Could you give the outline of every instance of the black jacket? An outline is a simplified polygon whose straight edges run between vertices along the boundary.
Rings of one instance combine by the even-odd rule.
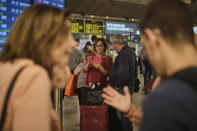
[[[133,50],[127,45],[124,45],[116,58],[111,70],[109,77],[110,84],[114,87],[123,88],[121,87],[127,86],[131,88],[134,88],[135,86],[135,54]]]

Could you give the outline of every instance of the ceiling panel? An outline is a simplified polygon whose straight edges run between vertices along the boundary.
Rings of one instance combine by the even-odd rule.
[[[150,3],[152,0],[115,0],[113,1],[124,2],[128,3],[141,4],[146,5]],[[183,0],[184,2],[189,4],[190,2],[191,4],[191,0]]]
[[[86,14],[90,15],[107,16],[115,17],[128,18],[138,18],[142,17],[144,10],[145,12],[146,4],[150,2],[152,0],[66,0],[66,8],[70,9],[71,12],[78,13]],[[189,5],[189,6],[192,10],[196,23],[197,21],[197,5],[195,4],[191,4],[193,5]],[[189,0],[183,0],[187,3],[189,3],[191,1]]]

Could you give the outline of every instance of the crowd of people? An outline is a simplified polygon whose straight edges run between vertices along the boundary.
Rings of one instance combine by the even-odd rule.
[[[196,126],[197,115],[195,112],[197,108],[197,94],[196,89],[197,85],[196,81],[197,71],[197,63],[196,59],[197,55],[193,29],[192,24],[192,16],[187,6],[182,1],[176,0],[153,0],[149,5],[143,18],[140,24],[141,29],[143,33],[144,46],[146,50],[148,58],[160,77],[156,80],[161,83],[154,90],[146,99],[141,110],[137,109],[132,103],[128,87],[124,87],[124,95],[120,94],[116,90],[109,86],[104,89],[103,97],[105,98],[104,102],[114,107],[124,113],[125,117],[129,118],[135,125],[140,125],[140,131],[195,131],[197,127]]]
[[[108,45],[105,39],[101,38],[92,37],[92,42],[87,42],[81,53],[77,48],[79,40],[74,40],[71,31],[71,24],[69,20],[69,13],[61,10],[57,8],[45,5],[33,5],[25,9],[19,16],[13,26],[0,54],[0,130],[9,131],[61,131],[60,123],[52,106],[51,97],[51,91],[56,88],[65,88],[66,83],[71,73],[78,77],[77,88],[100,88],[103,93],[98,96],[104,98],[103,102],[109,106],[109,131],[133,131],[133,126],[140,126],[140,131],[195,131],[197,118],[197,94],[196,90],[197,84],[195,79],[197,76],[197,54],[191,13],[186,4],[179,0],[153,0],[148,6],[143,18],[139,23],[142,33],[143,45],[138,61],[139,63],[143,63],[145,67],[144,76],[144,83],[151,79],[152,69],[153,67],[159,76],[154,91],[148,96],[144,102],[142,110],[137,109],[132,102],[132,96],[134,88],[136,84],[137,57],[134,50],[130,47],[121,34],[111,36],[111,46],[118,54],[113,62],[112,57],[107,53]]]

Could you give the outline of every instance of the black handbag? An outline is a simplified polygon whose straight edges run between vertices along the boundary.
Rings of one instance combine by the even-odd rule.
[[[101,95],[103,92],[103,90],[104,86],[95,85],[95,88],[89,87],[83,87],[79,88],[79,97],[80,105],[102,105],[103,103],[103,97],[102,99]]]
[[[21,72],[26,66],[22,66],[24,67],[21,67],[14,77],[9,87],[7,94],[5,98],[4,104],[2,109],[2,113],[0,121],[0,131],[2,131],[3,127],[5,121],[7,108],[9,99],[10,96],[14,85],[16,80],[17,80],[18,77]]]

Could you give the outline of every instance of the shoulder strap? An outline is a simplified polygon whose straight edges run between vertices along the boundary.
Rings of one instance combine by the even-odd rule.
[[[181,80],[191,85],[191,87],[192,87],[197,90],[197,70],[193,70],[192,68],[187,68],[187,69],[180,71],[174,74],[171,78],[173,78]]]
[[[6,96],[5,99],[3,107],[2,114],[0,121],[0,131],[2,131],[4,122],[5,120],[7,108],[9,98],[11,93],[16,80],[17,80],[18,77],[21,72],[26,66],[22,66],[24,67],[21,67],[12,80],[12,81],[10,85]]]

